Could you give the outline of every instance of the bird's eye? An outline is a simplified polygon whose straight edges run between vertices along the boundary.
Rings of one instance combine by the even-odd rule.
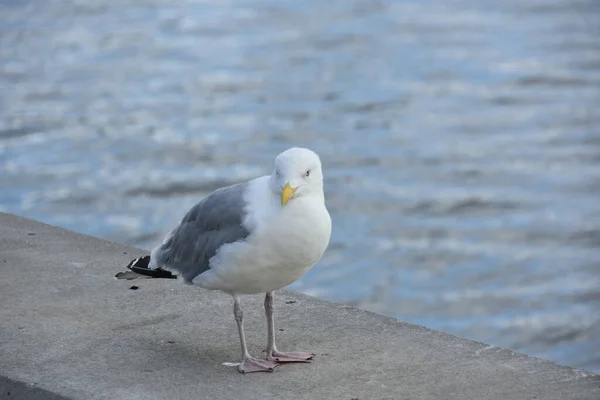
[[[305,177],[309,177],[311,172],[312,171],[308,170],[305,172]]]

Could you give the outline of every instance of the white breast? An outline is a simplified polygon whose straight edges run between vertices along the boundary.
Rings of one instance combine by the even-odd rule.
[[[279,289],[292,283],[301,277],[320,260],[329,243],[331,232],[331,219],[322,199],[307,196],[294,199],[282,208],[278,203],[271,203],[271,209],[262,209],[260,219],[251,220],[254,229],[246,242],[224,245],[210,263],[211,269],[195,279],[194,283],[209,289],[216,289],[234,293],[246,294],[266,292]]]

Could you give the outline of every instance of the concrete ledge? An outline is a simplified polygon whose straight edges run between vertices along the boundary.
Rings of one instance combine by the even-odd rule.
[[[0,399],[21,400],[68,400],[68,399],[59,395],[36,387],[32,385],[10,380],[10,379],[0,376]]]
[[[271,374],[240,375],[234,368],[222,365],[228,361],[237,361],[239,349],[230,297],[181,284],[172,280],[117,280],[113,277],[134,257],[144,253],[140,250],[86,236],[0,212],[0,376],[0,397],[7,398],[7,388],[30,391],[32,385],[40,390],[28,398],[50,399],[52,395],[75,399],[329,399],[558,399],[598,400],[600,396],[600,375],[563,366],[348,307],[329,303],[289,291],[282,291],[276,299],[279,343],[281,348],[310,350],[318,354],[311,365],[282,365]],[[248,296],[244,301],[250,350],[258,357],[267,341],[261,296]],[[132,285],[138,285],[140,290],[129,290]]]

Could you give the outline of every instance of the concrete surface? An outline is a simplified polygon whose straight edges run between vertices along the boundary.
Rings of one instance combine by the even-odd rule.
[[[69,400],[67,398],[40,388],[38,388],[33,385],[11,380],[7,378],[0,376],[0,399],[21,400]]]
[[[312,364],[282,365],[273,373],[243,375],[222,363],[237,361],[239,348],[230,298],[226,295],[180,284],[173,280],[139,279],[132,282],[113,278],[134,257],[144,253],[140,250],[86,236],[0,212],[0,376],[0,395],[4,398],[18,398],[6,392],[11,389],[23,398],[50,399],[53,395],[76,399],[398,399],[579,399],[600,400],[600,375],[563,366],[348,307],[329,303],[285,290],[276,298],[278,336],[280,349],[313,351],[318,355]],[[266,331],[261,296],[249,296],[243,300],[250,351],[259,356],[266,343]],[[132,285],[138,285],[140,290],[129,290]]]

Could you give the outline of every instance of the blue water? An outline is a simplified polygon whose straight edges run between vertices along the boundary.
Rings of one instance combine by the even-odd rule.
[[[82,232],[150,249],[193,203],[217,187],[269,172],[274,155],[292,145],[308,146],[320,153],[325,166],[327,203],[334,221],[333,242],[321,263],[293,287],[307,293],[574,366],[600,372],[600,4],[596,0],[503,2],[467,0],[399,1],[383,0],[271,1],[46,0],[0,2],[0,209]]]

